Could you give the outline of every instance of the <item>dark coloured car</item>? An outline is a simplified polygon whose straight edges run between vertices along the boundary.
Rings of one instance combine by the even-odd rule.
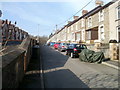
[[[66,50],[66,55],[68,55],[72,57],[73,58],[77,56],[79,56],[79,55],[83,49],[87,49],[86,45],[82,44],[70,44]]]
[[[66,50],[69,44],[70,45],[69,43],[68,43],[61,43],[58,48],[58,50],[62,52],[62,51],[66,51]]]

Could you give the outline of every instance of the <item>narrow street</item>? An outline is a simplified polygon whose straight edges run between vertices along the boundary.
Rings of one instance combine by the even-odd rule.
[[[78,58],[74,58],[74,59],[70,57],[65,55],[65,52],[60,52],[51,48],[47,46],[42,46],[40,47],[41,51],[41,57],[43,64],[44,80],[45,88],[118,88],[118,70],[107,66],[102,64],[91,63],[81,62]]]

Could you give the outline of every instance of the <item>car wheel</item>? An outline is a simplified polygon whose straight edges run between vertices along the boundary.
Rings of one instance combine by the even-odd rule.
[[[68,55],[68,52],[66,50],[66,55]]]
[[[62,52],[62,48],[60,51]]]
[[[74,57],[73,53],[70,54],[71,58],[75,58]]]

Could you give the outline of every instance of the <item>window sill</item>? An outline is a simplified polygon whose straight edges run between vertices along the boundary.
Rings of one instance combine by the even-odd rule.
[[[115,22],[120,20],[120,19],[116,19],[118,20],[115,20]]]

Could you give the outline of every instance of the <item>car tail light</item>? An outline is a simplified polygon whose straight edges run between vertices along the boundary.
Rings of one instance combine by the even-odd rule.
[[[76,47],[75,49],[74,47],[74,51],[77,51]]]
[[[63,46],[62,46],[63,48],[65,47]]]

